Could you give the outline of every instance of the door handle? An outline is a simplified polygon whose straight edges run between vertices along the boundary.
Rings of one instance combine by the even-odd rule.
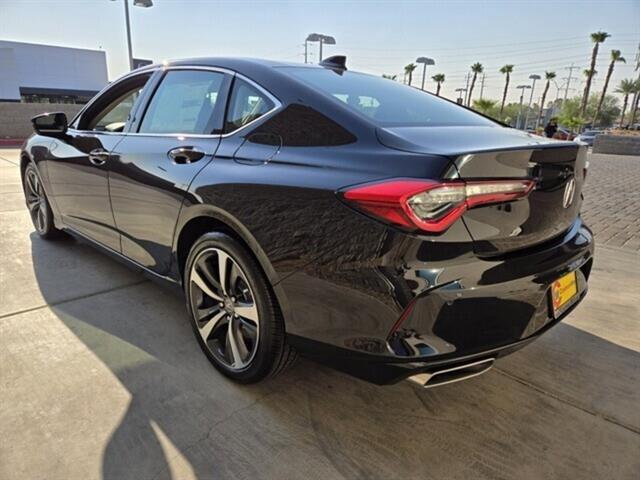
[[[203,158],[207,153],[197,147],[189,146],[185,146],[183,147],[177,147],[169,150],[168,155],[175,163],[182,164],[189,164],[197,161]]]
[[[94,149],[89,152],[89,161],[93,164],[97,166],[104,165],[109,157],[109,152],[102,149]]]

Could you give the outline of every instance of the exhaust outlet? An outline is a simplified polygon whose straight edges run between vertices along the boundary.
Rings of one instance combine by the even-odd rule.
[[[450,368],[439,370],[434,372],[422,373],[407,378],[409,380],[425,388],[430,388],[453,383],[475,377],[484,373],[491,369],[495,361],[495,357],[482,360]]]

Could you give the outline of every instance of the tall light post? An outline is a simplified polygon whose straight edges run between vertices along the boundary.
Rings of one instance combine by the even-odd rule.
[[[323,44],[330,45],[335,45],[336,41],[334,37],[330,36],[322,35],[319,42],[319,61],[320,63],[323,59]]]
[[[305,40],[305,63],[309,63],[307,58],[308,54],[308,43],[311,42],[318,42],[320,39],[320,34],[314,33],[310,33]]]
[[[322,34],[314,33],[310,33],[307,37],[305,41],[305,46],[307,42],[319,42],[319,54],[318,63],[322,62],[323,56],[323,45],[335,45],[336,41],[334,37]]]
[[[419,57],[416,59],[416,63],[421,64],[423,64],[423,70],[422,83],[421,90],[423,90],[424,92],[425,87],[426,69],[427,65],[435,65],[435,63],[433,59],[426,57]]]
[[[131,32],[130,20],[128,0],[123,0],[124,4],[125,14],[125,20],[127,39],[128,53],[129,69],[134,70],[133,59]],[[132,5],[144,8],[149,8],[153,6],[153,0],[134,0]],[[110,0],[113,1],[118,1],[116,0]]]
[[[456,102],[461,105],[462,105],[464,100],[462,96],[463,92],[466,95],[467,88],[458,88],[454,91],[458,93],[458,96]]]
[[[529,114],[531,107],[533,97],[535,88],[536,81],[541,79],[541,75],[533,74],[528,77],[532,80],[531,92],[525,117],[524,124],[524,128],[525,130],[528,122]]]
[[[531,89],[531,85],[519,85],[515,88],[520,89],[521,89],[520,102],[520,106],[516,123],[516,128],[520,128],[520,121],[522,117],[522,110],[523,104],[524,90],[527,89]]]

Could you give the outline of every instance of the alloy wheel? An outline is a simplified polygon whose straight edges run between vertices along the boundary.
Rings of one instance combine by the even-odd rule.
[[[34,225],[40,234],[46,231],[47,219],[47,211],[45,194],[37,174],[34,169],[30,168],[27,171],[25,186],[26,201],[28,209]]]
[[[259,316],[254,294],[243,270],[230,254],[218,248],[208,248],[199,253],[192,265],[190,274],[189,299],[197,329],[202,341],[212,355],[227,368],[236,371],[243,370],[249,366],[257,350],[259,339]]]

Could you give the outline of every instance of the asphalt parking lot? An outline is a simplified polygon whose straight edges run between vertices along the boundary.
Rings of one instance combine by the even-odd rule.
[[[0,150],[0,392],[0,479],[228,479],[259,478],[351,479],[356,478],[539,479],[594,478],[637,479],[640,471],[640,307],[640,158],[591,155],[591,169],[585,194],[585,217],[593,223],[598,245],[589,296],[568,319],[527,348],[499,362],[489,374],[438,389],[422,390],[406,382],[389,387],[376,387],[307,361],[299,361],[293,369],[276,380],[253,386],[238,386],[221,377],[201,354],[187,320],[182,300],[87,246],[70,239],[54,242],[41,241],[34,233],[22,198],[16,150]]]

